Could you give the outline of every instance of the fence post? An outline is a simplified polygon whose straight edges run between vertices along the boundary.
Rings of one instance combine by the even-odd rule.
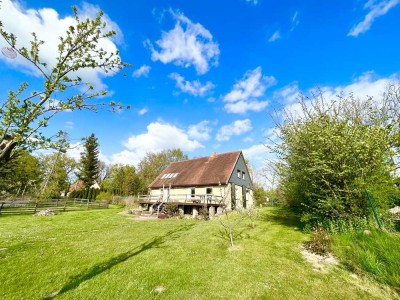
[[[35,208],[34,213],[36,213],[38,205],[38,202],[35,202]]]
[[[64,206],[63,210],[65,213],[66,209],[67,202],[65,199],[64,202]]]
[[[382,230],[382,226],[378,217],[376,210],[374,206],[373,201],[368,190],[366,188],[365,190],[370,206],[373,212],[373,214],[380,230]]]
[[[1,215],[1,211],[3,207],[4,203],[5,202],[2,202],[0,208],[0,213]]]

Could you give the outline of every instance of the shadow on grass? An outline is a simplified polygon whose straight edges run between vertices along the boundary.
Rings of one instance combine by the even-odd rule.
[[[191,224],[189,225],[183,225],[176,229],[169,231],[163,235],[154,238],[149,241],[142,244],[129,251],[120,254],[102,263],[95,265],[87,271],[73,277],[58,291],[54,292],[48,296],[42,298],[43,300],[48,299],[52,299],[63,294],[75,289],[81,284],[86,281],[89,280],[105,271],[106,271],[119,264],[147,250],[154,248],[158,248],[167,241],[174,240],[180,237],[182,233],[190,230],[195,224]]]
[[[300,219],[296,214],[295,212],[286,208],[276,208],[272,210],[271,210],[266,213],[261,214],[259,218],[260,220],[277,224],[292,228],[297,228],[295,229],[300,230],[303,228],[303,224],[301,223]]]

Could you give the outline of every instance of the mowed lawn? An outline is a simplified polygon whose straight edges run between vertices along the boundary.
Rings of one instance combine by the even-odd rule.
[[[263,209],[254,229],[243,223],[239,229],[240,236],[236,238],[234,248],[230,250],[228,240],[221,232],[219,221],[181,220],[151,220],[142,221],[132,220],[130,216],[119,214],[120,209],[97,210],[64,213],[60,215],[48,217],[20,216],[0,216],[0,299],[200,299],[398,299],[395,291],[370,279],[352,274],[341,266],[335,267],[325,274],[315,270],[303,259],[299,245],[309,237],[298,230],[296,220],[288,211],[277,208]]]

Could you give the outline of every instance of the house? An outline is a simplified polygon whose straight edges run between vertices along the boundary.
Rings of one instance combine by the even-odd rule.
[[[253,204],[252,181],[241,150],[233,152],[219,154],[213,153],[209,156],[178,162],[173,162],[157,176],[157,177],[149,186],[149,195],[140,198],[140,202],[141,206],[159,212],[163,206],[169,203],[177,205],[181,213],[197,215],[200,209],[207,209],[210,215],[222,212],[223,208],[230,209],[251,207]]]

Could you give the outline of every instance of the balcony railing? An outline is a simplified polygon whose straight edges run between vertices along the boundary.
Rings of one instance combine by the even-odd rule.
[[[168,201],[166,202],[173,203],[183,203],[204,204],[220,204],[222,199],[222,197],[217,196],[210,194],[180,194],[176,195],[170,195]],[[162,194],[160,195],[139,195],[139,202],[146,203],[153,203],[160,202],[164,199]]]

